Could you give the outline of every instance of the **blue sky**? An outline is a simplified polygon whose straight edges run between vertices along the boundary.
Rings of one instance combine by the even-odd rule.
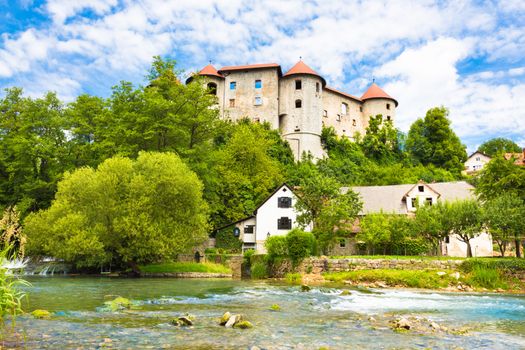
[[[509,137],[525,148],[525,1],[452,1],[402,0],[396,1],[220,0],[0,0],[0,88],[19,86],[30,96],[40,96],[46,91],[56,91],[63,100],[70,101],[83,92],[108,97],[112,87],[122,79],[142,84],[154,54],[176,59],[180,68],[188,72],[198,70],[212,60],[215,66],[254,63],[277,62],[286,70],[302,56],[304,61],[326,78],[330,85],[360,97],[373,79],[399,102],[396,125],[406,132],[412,122],[432,107],[443,105],[449,108],[453,127],[471,152],[483,141],[498,136]]]

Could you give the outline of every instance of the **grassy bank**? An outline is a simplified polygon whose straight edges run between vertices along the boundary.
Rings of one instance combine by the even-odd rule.
[[[331,259],[361,259],[376,260],[380,259],[389,260],[463,260],[468,259],[461,257],[439,256],[415,256],[393,255],[351,255],[349,256],[330,256]]]
[[[231,273],[231,269],[223,265],[214,263],[207,262],[203,263],[187,262],[166,262],[168,263],[153,264],[142,266],[140,266],[140,271],[144,273],[179,273],[188,272],[211,273],[218,273],[229,274]]]

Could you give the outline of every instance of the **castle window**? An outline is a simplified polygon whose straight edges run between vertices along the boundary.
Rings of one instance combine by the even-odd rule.
[[[323,110],[323,117],[328,117],[327,110]]]
[[[319,93],[320,91],[320,85],[317,81],[316,86],[316,93]]]
[[[391,121],[391,116],[387,116],[387,120],[386,118],[387,121]]]
[[[336,119],[337,121],[341,121],[341,115],[339,114],[337,114]]]
[[[230,90],[235,90],[236,88],[236,83],[237,82],[233,81],[231,82],[230,83]]]
[[[211,82],[207,84],[207,88],[210,94],[215,95],[217,94],[217,85],[215,83]]]
[[[299,99],[295,101],[295,107],[297,108],[301,108],[302,106],[302,101]]]
[[[254,101],[254,105],[259,106],[257,105],[262,105],[262,97],[260,96],[256,96]]]
[[[352,125],[355,126],[356,126],[356,119],[353,119],[352,121]]]
[[[390,110],[390,105],[388,102],[386,105],[386,109],[389,110]]]
[[[341,114],[343,115],[347,115],[348,113],[348,104],[347,104],[343,102],[341,105]]]
[[[287,217],[282,217],[277,220],[278,229],[281,230],[288,230],[292,228],[292,220]]]
[[[260,80],[255,80],[255,88],[258,89],[262,88],[262,81]]]
[[[361,112],[363,112],[363,108],[361,105],[359,108],[360,113]]]
[[[229,99],[229,107],[235,107],[235,99]]]
[[[302,88],[302,81],[300,80],[295,80],[295,89],[297,90],[301,90]]]

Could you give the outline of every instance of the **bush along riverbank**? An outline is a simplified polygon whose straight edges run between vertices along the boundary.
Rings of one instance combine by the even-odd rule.
[[[393,257],[372,258],[356,256],[333,259],[325,257],[311,257],[303,259],[299,264],[285,255],[274,256],[270,254],[264,255],[255,255],[249,252],[244,259],[246,275],[254,279],[271,278],[282,279],[291,284],[343,284],[347,285],[377,288],[411,288],[432,289],[449,291],[480,292],[502,292],[525,293],[525,260],[513,258],[487,258],[451,259],[447,260],[440,256],[435,259],[428,257],[416,257],[397,259]]]
[[[141,266],[139,266],[141,276],[148,277],[168,277],[191,278],[201,278],[212,277],[217,278],[232,277],[232,269],[222,264],[207,262],[198,263],[194,262],[165,262],[167,263],[152,264]]]

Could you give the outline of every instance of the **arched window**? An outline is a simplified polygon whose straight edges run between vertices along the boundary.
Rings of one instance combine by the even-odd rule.
[[[215,95],[217,94],[217,84],[215,83],[211,82],[207,84],[207,88],[210,94]]]
[[[302,101],[300,99],[296,99],[298,100],[295,100],[295,107],[297,108],[301,108],[302,106]]]

